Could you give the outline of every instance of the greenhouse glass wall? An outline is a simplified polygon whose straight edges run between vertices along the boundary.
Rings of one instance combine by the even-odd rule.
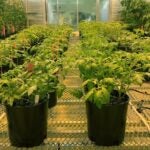
[[[105,21],[116,20],[118,17],[118,11],[120,7],[120,0],[88,0],[88,3],[87,0],[24,0],[24,2],[26,10],[28,17],[28,25],[34,24],[37,23],[59,24],[64,24],[64,23],[72,25],[76,27],[79,23],[80,22],[84,20],[87,21]]]

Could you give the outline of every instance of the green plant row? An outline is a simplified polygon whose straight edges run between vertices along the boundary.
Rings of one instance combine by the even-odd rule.
[[[68,26],[64,26],[59,28],[59,27],[55,28],[41,44],[41,45],[34,47],[34,50],[36,50],[36,52],[33,57],[30,57],[26,58],[26,62],[24,64],[17,67],[12,70],[10,70],[6,73],[3,74],[1,79],[0,82],[0,98],[2,101],[2,103],[6,103],[10,105],[14,105],[18,103],[22,99],[28,99],[31,101],[26,101],[26,103],[30,103],[34,105],[34,104],[39,102],[46,98],[47,94],[55,89],[57,89],[57,90],[59,94],[63,90],[64,86],[58,84],[58,79],[57,74],[59,70],[60,66],[60,62],[61,60],[60,55],[55,54],[55,56],[53,55],[52,46],[55,42],[57,48],[58,47],[62,45],[60,44],[66,44],[66,41],[68,41],[69,33],[70,35],[71,30]],[[26,105],[25,102],[21,102],[24,103],[21,105]],[[57,58],[58,59],[53,59],[53,57]],[[60,42],[60,38],[61,36],[61,40]]]
[[[25,10],[23,6],[23,2],[20,0],[10,0],[12,1],[6,0],[1,0],[0,3],[0,38],[4,38],[11,35],[12,34],[16,33],[25,28],[26,26],[26,18],[27,20]]]
[[[81,26],[80,30],[87,35],[87,32],[92,32],[94,30],[96,30],[95,34],[88,36],[82,40],[82,45],[83,49],[96,50],[96,51],[90,54],[97,56],[99,52],[100,54],[102,53],[106,55],[106,57],[112,54],[117,54],[118,56],[116,57],[121,57],[122,60],[127,61],[129,65],[133,65],[133,69],[136,69],[136,71],[145,72],[146,74],[150,72],[149,62],[150,48],[150,37],[146,37],[142,34],[140,28],[139,30],[137,29],[133,31],[135,32],[131,32],[126,29],[127,25],[120,23],[116,22],[108,23],[97,22],[89,23],[84,22],[79,26]],[[88,29],[91,28],[91,30]]]
[[[0,3],[0,38],[4,38],[11,35],[12,34],[16,33],[21,30],[25,28],[26,26],[26,15],[25,10],[23,6],[23,2],[19,0],[10,0],[12,1],[6,0],[1,0]]]
[[[83,48],[88,49],[93,49],[104,50],[110,48],[108,49],[117,50],[121,50],[129,52],[149,52],[150,50],[150,38],[147,34],[146,36],[144,30],[140,29],[136,29],[131,32],[128,30],[127,29],[127,25],[122,23],[116,22],[109,23],[95,22],[90,23],[84,22],[83,21],[80,25],[80,35],[82,39],[82,42]]]
[[[20,57],[21,59],[27,56],[25,55],[28,55],[28,51],[30,50],[32,46],[42,42],[51,32],[53,27],[52,26],[50,27],[45,26],[43,27],[40,25],[34,25],[30,27],[21,31],[21,32],[6,39],[1,41],[0,44],[0,64],[1,72],[3,72],[3,67],[5,70],[5,67],[10,68],[11,68],[15,67],[18,62],[19,61],[17,61]]]
[[[44,54],[48,49],[48,51],[51,50],[54,54],[58,55],[59,54],[61,55],[66,49],[67,51],[68,45],[68,41],[69,37],[68,36],[71,30],[69,27],[61,26],[55,26],[48,37],[48,38],[45,39],[42,44],[37,46],[38,45],[36,45],[30,49],[30,52],[36,54],[37,52],[37,54],[41,53]]]
[[[143,0],[121,0],[122,9],[121,10],[121,18],[124,22],[128,23],[128,27],[131,31],[132,30],[135,28],[139,28],[143,29],[146,34],[147,34],[147,31],[150,36],[150,5],[149,1]]]

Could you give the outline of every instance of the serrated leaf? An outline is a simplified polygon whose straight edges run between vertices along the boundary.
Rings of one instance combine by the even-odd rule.
[[[36,85],[33,86],[28,89],[28,96],[30,96],[33,92],[34,91],[38,88],[37,87]]]

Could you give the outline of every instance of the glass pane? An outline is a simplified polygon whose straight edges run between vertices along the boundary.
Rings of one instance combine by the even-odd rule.
[[[48,7],[47,5],[48,11],[48,16],[47,14],[48,18],[48,22],[52,24],[57,24],[58,22],[58,7],[57,3],[58,5],[58,0],[48,0],[47,3]]]
[[[79,7],[78,5],[79,9],[79,22],[83,20],[92,21],[92,20],[96,20],[96,0],[79,0]]]
[[[103,21],[108,21],[109,19],[109,1],[111,0],[100,0],[100,20]]]
[[[77,1],[75,0],[59,0],[58,5],[59,3],[58,7],[59,5],[58,9],[59,17],[59,24],[65,24],[63,23],[69,24],[75,26],[77,25]]]

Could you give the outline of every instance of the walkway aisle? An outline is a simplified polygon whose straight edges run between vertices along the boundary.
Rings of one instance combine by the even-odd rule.
[[[70,91],[74,89],[79,87],[82,83],[82,82],[79,76],[79,72],[77,68],[75,68],[75,61],[78,57],[78,50],[79,40],[77,38],[71,39],[68,51],[65,54],[64,63],[63,61],[64,67],[68,70],[65,78],[62,82],[65,84],[66,88],[63,95],[58,101],[57,106],[55,106],[51,111],[50,109],[48,125],[49,126],[48,131],[49,137],[47,140],[48,143],[60,143],[60,145],[68,146],[70,145],[77,146],[82,145],[85,143],[89,142],[87,137],[86,130],[86,125],[85,106],[83,100],[80,100],[70,94]]]

